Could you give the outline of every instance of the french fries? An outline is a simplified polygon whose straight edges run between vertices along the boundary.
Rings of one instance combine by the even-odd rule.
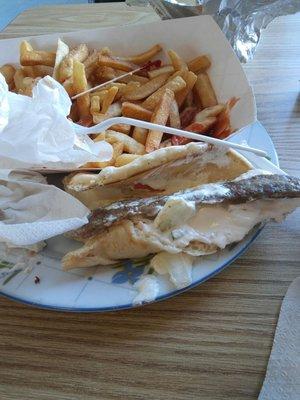
[[[111,130],[107,130],[106,133],[106,139],[111,139],[115,142],[118,142],[123,143],[124,147],[124,151],[128,152],[128,153],[140,155],[145,153],[145,146],[138,142],[129,136],[120,132],[115,131]]]
[[[108,90],[108,88],[103,89],[98,91],[93,92],[90,96],[92,100],[93,97],[98,97],[100,102],[100,106],[101,108],[101,104],[106,96],[107,96]]]
[[[88,49],[86,44],[81,44],[75,48],[68,53],[63,59],[60,64],[58,73],[59,79],[58,79],[61,83],[72,76],[73,74],[73,67],[74,61],[83,62],[88,56]]]
[[[107,93],[102,102],[101,111],[104,115],[107,112],[110,106],[113,102],[116,95],[118,91],[118,87],[117,86],[113,86],[107,90]]]
[[[167,74],[162,74],[148,81],[148,82],[134,90],[130,92],[124,96],[127,100],[141,100],[149,96],[156,91],[165,83],[169,76],[168,72]]]
[[[161,99],[166,89],[168,89],[176,93],[182,89],[186,87],[186,83],[182,77],[180,76],[176,76],[176,77],[169,81],[163,86],[147,98],[142,104],[143,107],[150,110],[154,110],[154,109]]]
[[[127,85],[123,83],[115,82],[114,84],[110,85],[107,86],[107,89],[113,86],[117,87],[118,89],[118,90],[114,99],[114,102],[119,100],[124,97],[123,96],[123,95],[126,91],[126,87]],[[93,93],[92,94],[93,96]]]
[[[133,139],[134,139],[138,142],[144,145],[145,145],[147,139],[148,131],[148,130],[144,128],[134,127],[133,133],[132,135]]]
[[[125,61],[100,54],[98,58],[98,63],[100,66],[104,66],[109,67],[127,72],[129,72],[139,67],[127,61]]]
[[[95,113],[99,113],[100,111],[101,104],[100,101],[100,97],[98,96],[92,96],[90,100],[90,112],[92,116]]]
[[[184,109],[186,107],[193,107],[194,103],[194,98],[193,91],[190,91],[187,95],[185,100],[183,104]]]
[[[73,81],[72,77],[70,78],[69,78],[63,82],[63,86],[69,95],[71,97],[75,95],[76,93],[73,85]]]
[[[48,66],[53,67],[55,63],[55,60],[56,54],[52,52],[42,51],[37,51],[33,49],[31,45],[27,41],[23,41],[20,46],[20,64],[23,66],[45,65]]]
[[[122,96],[125,100],[126,98],[126,96],[130,94],[133,91],[137,90],[141,85],[141,83],[134,81],[130,81],[132,82],[127,83],[125,87],[121,89]]]
[[[15,67],[9,64],[6,64],[1,67],[0,68],[0,72],[4,77],[6,81],[8,84],[12,82],[14,77],[14,75],[16,71]]]
[[[113,152],[112,159],[108,161],[102,162],[89,162],[83,165],[82,168],[90,168],[101,169],[106,167],[115,165],[117,158],[123,153],[124,145],[120,142],[114,142],[113,144],[112,142]]]
[[[131,74],[131,75],[124,77],[121,78],[117,81],[123,83],[128,83],[137,82],[141,84],[147,83],[149,79],[146,77],[134,74]],[[123,70],[115,69],[114,68],[115,75],[117,77],[125,74]]]
[[[135,104],[128,102],[124,102],[122,105],[122,115],[126,117],[133,118],[145,121],[150,121],[152,117],[152,112],[148,110],[137,104]]]
[[[193,72],[197,74],[197,73],[204,72],[211,67],[211,62],[207,55],[202,55],[193,59],[187,63],[188,69]]]
[[[109,118],[121,116],[122,108],[122,107],[120,102],[116,102],[110,105],[106,114],[108,117]]]
[[[58,41],[54,67],[53,72],[53,78],[57,80],[59,80],[59,71],[60,65],[63,60],[69,53],[69,46],[65,43],[59,38]]]
[[[183,76],[186,71],[187,70],[178,70],[180,71],[176,71],[168,78],[168,82],[172,80],[177,77],[182,77],[183,79]]]
[[[214,106],[218,104],[216,96],[210,80],[208,74],[205,72],[198,74],[197,80],[195,84],[195,88],[199,98],[202,108],[205,108]]]
[[[174,99],[171,104],[170,109],[170,113],[169,117],[170,121],[170,126],[174,128],[180,129],[181,125],[180,117],[179,112],[177,101]]]
[[[196,114],[195,118],[195,122],[201,122],[207,118],[210,117],[215,117],[221,113],[225,108],[225,105],[223,104],[217,104],[217,105],[203,109],[203,110]]]
[[[87,78],[86,80],[84,65],[80,62],[74,58],[73,63],[73,87],[75,94],[77,94],[87,90],[88,86],[87,85]],[[89,94],[86,94],[76,99],[78,110],[78,111],[80,118],[85,117],[90,115],[90,98]]]
[[[119,141],[112,144],[113,150],[113,161],[114,161],[119,157],[121,156],[125,148],[125,144],[120,141]]]
[[[94,138],[95,143],[96,142],[105,140],[105,132],[102,132],[95,137],[97,138]]]
[[[176,93],[176,100],[178,104],[179,108],[181,107],[188,95],[192,90],[197,80],[197,77],[193,72],[189,71],[183,71],[182,77],[186,83],[186,87]]]
[[[14,75],[13,80],[10,84],[9,87],[14,87],[15,92],[22,95],[31,96],[33,87],[36,83],[38,79],[35,79],[31,77],[26,76],[26,75],[23,70],[24,69],[20,69],[16,71]]]
[[[168,55],[173,66],[175,71],[189,70],[187,65],[182,59],[175,51],[170,49],[168,52]]]
[[[202,54],[186,62],[175,50],[168,50],[169,64],[165,64],[160,60],[154,59],[163,49],[158,43],[140,54],[121,57],[114,53],[107,47],[89,50],[86,44],[82,43],[72,49],[59,38],[56,53],[42,50],[35,50],[28,41],[23,41],[20,46],[20,67],[9,64],[3,65],[0,69],[10,89],[19,94],[31,96],[33,87],[39,79],[49,75],[62,84],[71,98],[78,95],[73,101],[68,119],[87,127],[95,125],[109,118],[122,116],[207,135],[222,139],[227,137],[233,131],[230,121],[231,110],[238,100],[233,97],[224,104],[219,103],[211,81],[207,72],[211,66],[211,60],[208,55]],[[96,162],[88,163],[82,167],[100,169],[109,166],[121,167],[148,153],[164,147],[189,143],[191,139],[178,136],[167,136],[162,132],[119,123],[102,133],[90,135],[95,142],[104,140],[113,145],[113,158],[106,162]]]
[[[131,130],[131,126],[127,124],[116,124],[112,126],[111,129],[115,131],[120,132],[126,135],[129,135]]]
[[[128,154],[124,153],[122,154],[116,158],[115,166],[117,167],[121,167],[122,166],[130,163],[138,158],[142,157],[141,156],[136,154]]]
[[[103,121],[108,118],[106,115],[99,112],[93,112],[92,117],[93,124],[97,125],[98,124],[102,122]]]
[[[108,109],[106,113],[106,114],[101,113],[98,111],[93,110],[93,113],[91,110],[91,112],[93,119],[93,123],[96,124],[100,123],[101,122],[106,119],[119,116],[121,115],[121,103],[117,102],[116,102],[112,104],[111,104]],[[90,98],[92,103],[92,100],[94,96]],[[100,110],[100,105],[101,103],[99,104],[99,108]],[[130,126],[129,129],[130,131]],[[101,98],[100,101],[101,102]]]
[[[156,124],[165,125],[169,117],[171,105],[174,99],[174,93],[171,89],[166,88],[154,112],[152,117],[151,122]],[[150,130],[148,134],[145,146],[145,149],[147,153],[151,152],[159,148],[159,147],[163,134],[161,131]]]
[[[162,50],[162,47],[158,44],[156,44],[148,50],[138,55],[123,58],[124,61],[127,61],[138,65],[142,65],[146,63],[146,62],[150,60]]]
[[[157,69],[151,70],[153,71],[148,71],[148,75],[150,79],[152,79],[162,74],[167,74],[165,73],[171,74],[175,71],[173,66],[171,65],[166,65],[168,66],[164,66]]]
[[[36,83],[36,79],[29,77],[25,77],[23,80],[23,86],[19,91],[19,93],[27,96],[31,96],[32,95],[32,91],[33,87]]]
[[[101,47],[100,54],[101,54],[105,56],[109,56],[110,57],[112,56],[112,52],[110,48],[106,46],[102,48]]]
[[[115,71],[113,68],[105,66],[101,66],[97,68],[94,75],[98,83],[104,83],[113,79],[116,77]]]
[[[6,64],[1,67],[0,68],[0,72],[4,77],[10,89],[14,86],[14,76],[16,71],[15,67],[9,64]]]
[[[84,64],[87,78],[89,78],[96,68],[98,64],[98,51],[94,49],[92,52],[86,59],[83,63]]]
[[[53,72],[53,68],[48,66],[40,65],[37,65],[33,66],[27,66],[23,67],[23,70],[26,76],[33,78],[41,78],[48,75],[51,76],[52,76]]]
[[[16,91],[19,92],[21,90],[25,90],[25,86],[23,82],[23,81],[26,76],[23,70],[24,69],[17,69],[14,75],[14,83]]]

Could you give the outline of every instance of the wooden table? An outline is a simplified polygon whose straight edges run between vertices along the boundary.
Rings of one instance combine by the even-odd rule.
[[[33,309],[5,299],[0,299],[0,399],[5,400],[55,400],[103,400],[107,399],[188,400],[219,400],[256,399],[264,377],[280,306],[288,285],[300,272],[300,214],[298,210],[281,225],[270,224],[244,256],[223,272],[199,287],[172,299],[135,310],[104,314],[69,314]],[[278,150],[282,168],[298,176],[300,172],[300,114],[299,109],[300,15],[279,18],[264,31],[254,61],[246,65],[245,70],[254,87],[258,108],[258,117],[270,133]],[[138,23],[159,19],[150,9],[128,9],[122,4],[48,7],[30,10],[21,15],[1,34],[1,38],[128,23]]]

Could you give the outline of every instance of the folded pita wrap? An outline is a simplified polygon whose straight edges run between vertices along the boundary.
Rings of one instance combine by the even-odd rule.
[[[157,194],[164,195],[188,188],[194,187],[202,184],[233,179],[252,168],[250,163],[238,153],[230,149],[220,148],[203,143],[191,143],[186,145],[163,148],[145,155],[122,167],[106,167],[99,174],[81,173],[69,176],[64,180],[65,190],[78,199],[92,210],[122,200],[136,198],[146,198]]]
[[[193,256],[210,254],[224,248],[229,244],[242,240],[249,231],[257,224],[271,220],[280,220],[300,205],[300,179],[283,175],[270,174],[260,170],[252,170],[243,174],[236,179],[223,182],[206,184],[180,191],[171,195],[160,195],[144,199],[122,201],[92,212],[88,224],[73,233],[73,237],[84,242],[83,247],[67,254],[62,261],[64,269],[113,264],[122,259],[143,257],[154,253],[167,252],[173,254],[184,253]]]

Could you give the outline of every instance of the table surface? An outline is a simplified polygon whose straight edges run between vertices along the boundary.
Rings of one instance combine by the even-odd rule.
[[[281,303],[288,286],[300,272],[300,212],[296,212],[280,225],[269,224],[249,250],[230,267],[214,278],[194,289],[172,299],[133,310],[103,314],[71,314],[34,309],[0,298],[0,396],[2,400],[22,399],[97,400],[113,399],[182,400],[219,400],[256,399],[263,381]],[[285,170],[299,176],[300,172],[300,115],[299,102],[300,14],[277,19],[264,31],[254,60],[244,67],[255,92],[259,118],[271,135],[277,148],[281,165]],[[149,8],[128,8],[123,4],[93,4],[84,6],[58,6],[32,9],[22,14],[0,34],[0,38],[151,21],[159,19]]]

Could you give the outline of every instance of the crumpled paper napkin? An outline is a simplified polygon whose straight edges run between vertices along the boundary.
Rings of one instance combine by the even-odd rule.
[[[87,217],[90,211],[80,202],[75,198],[67,193],[52,185],[48,185],[45,178],[38,173],[32,171],[16,172],[5,170],[0,170],[0,242],[7,242],[11,245],[20,246],[24,246],[33,244],[80,227],[88,222]]]
[[[258,400],[300,400],[300,276],[292,282],[288,290],[282,304],[272,349],[267,369],[265,380],[260,394]]]
[[[92,141],[82,128],[75,124],[66,117],[70,114],[71,101],[63,86],[48,75],[37,82],[33,89],[31,97],[10,92],[2,74],[0,72],[0,169],[32,168],[41,169],[45,167],[65,169],[76,168],[89,161],[108,161],[112,156],[112,148],[109,143],[102,141],[96,143]]]

